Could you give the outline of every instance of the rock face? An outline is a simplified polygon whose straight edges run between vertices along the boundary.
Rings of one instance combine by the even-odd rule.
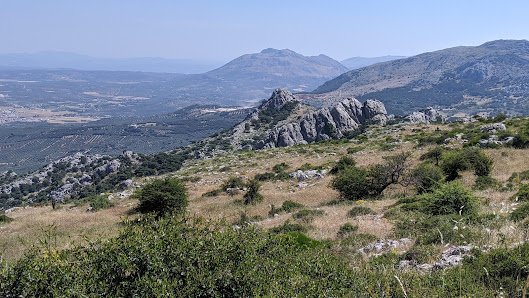
[[[431,107],[429,107],[423,111],[418,112],[414,112],[403,119],[403,122],[412,123],[424,123],[429,124],[433,122],[445,122],[446,120],[446,116],[442,114],[437,110]]]
[[[256,149],[261,149],[292,146],[298,144],[305,144],[335,138],[341,138],[349,131],[354,130],[367,121],[384,124],[387,120],[387,113],[383,104],[376,100],[368,100],[363,104],[353,98],[347,98],[338,103],[333,106],[308,113],[299,120],[284,124],[269,130],[259,142],[255,146]],[[276,109],[282,107],[286,102],[298,100],[288,91],[283,89],[276,89],[271,98],[263,103],[260,107],[272,108]]]

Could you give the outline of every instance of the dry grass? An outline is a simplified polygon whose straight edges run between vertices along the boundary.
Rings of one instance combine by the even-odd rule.
[[[51,243],[55,249],[65,249],[73,247],[74,245],[85,244],[85,237],[91,240],[99,238],[106,239],[117,235],[119,230],[118,224],[131,208],[133,201],[126,199],[115,202],[117,205],[112,208],[95,212],[86,212],[88,206],[75,207],[71,206],[63,206],[60,209],[54,210],[49,206],[36,207],[16,210],[7,215],[15,220],[0,227],[0,250],[6,259],[15,259],[21,256],[30,247],[37,245],[45,240]],[[46,235],[50,233],[56,236],[49,239]]]

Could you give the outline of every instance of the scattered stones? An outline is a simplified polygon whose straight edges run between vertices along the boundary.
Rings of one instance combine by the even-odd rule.
[[[495,123],[491,124],[483,125],[480,130],[483,132],[488,133],[496,133],[497,131],[506,130],[506,128],[505,124],[501,123]]]
[[[381,239],[377,240],[374,244],[363,247],[357,251],[365,254],[376,253],[376,254],[384,252],[390,250],[394,250],[401,246],[406,245],[412,244],[412,240],[408,238],[404,238],[397,240],[385,239]]]
[[[298,170],[298,171],[290,173],[289,175],[290,177],[298,180],[299,181],[304,181],[310,179],[320,179],[324,178],[327,172],[326,170],[319,170],[321,171],[315,170],[310,170],[304,171]]]

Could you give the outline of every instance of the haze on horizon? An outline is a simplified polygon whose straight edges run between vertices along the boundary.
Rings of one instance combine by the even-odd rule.
[[[495,1],[457,1],[451,0],[434,3],[415,1],[293,1],[207,1],[203,0],[187,1],[175,1],[163,0],[152,2],[133,0],[108,1],[96,0],[83,2],[60,0],[41,1],[33,0],[3,0],[0,12],[1,54],[52,51],[70,52],[97,57],[114,58],[149,57],[225,62],[243,54],[259,52],[264,48],[290,49],[304,55],[325,54],[337,60],[343,60],[355,56],[372,57],[390,55],[408,56],[460,45],[478,45],[491,40],[502,39],[529,39],[529,20],[525,15],[529,7],[529,2],[519,0],[502,3]]]

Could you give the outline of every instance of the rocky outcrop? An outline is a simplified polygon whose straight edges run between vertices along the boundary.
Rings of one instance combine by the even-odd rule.
[[[431,107],[419,112],[414,112],[403,119],[403,122],[408,123],[424,123],[429,124],[433,122],[445,122],[446,120],[446,115],[445,115],[441,113],[437,110]]]
[[[501,131],[506,130],[506,128],[505,124],[501,123],[494,123],[490,124],[484,125],[479,129],[483,132],[488,133],[496,133],[497,131]]]
[[[341,138],[345,136],[347,132],[357,129],[362,124],[368,121],[371,122],[384,124],[387,120],[387,113],[383,104],[376,100],[368,100],[363,104],[353,98],[347,98],[333,106],[308,113],[299,120],[281,125],[272,129],[265,133],[264,137],[255,145],[255,149],[262,149],[291,146],[298,144],[305,144],[335,138]],[[294,96],[286,90],[282,89],[277,89],[270,99],[262,104],[261,107],[281,107],[285,102],[296,100]],[[237,128],[242,130],[242,126]]]

